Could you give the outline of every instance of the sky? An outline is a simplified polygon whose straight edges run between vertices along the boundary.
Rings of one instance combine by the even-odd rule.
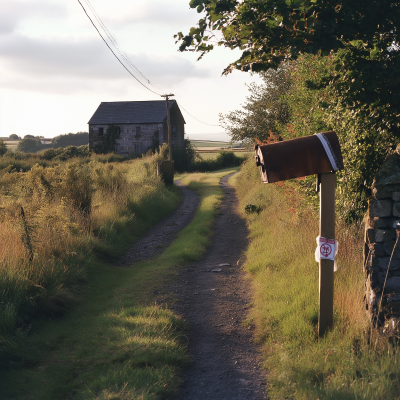
[[[0,137],[8,137],[12,132],[22,137],[27,134],[52,138],[61,134],[88,130],[87,122],[102,101],[137,101],[162,99],[157,95],[147,90],[128,74],[106,46],[90,22],[77,0],[0,0]],[[124,53],[153,86],[144,83],[157,93],[174,93],[186,122],[185,130],[188,137],[193,139],[226,140],[230,139],[221,127],[203,124],[197,120],[213,125],[219,125],[219,115],[241,108],[248,93],[247,84],[261,81],[257,75],[236,71],[226,77],[221,75],[224,68],[239,57],[239,52],[219,47],[196,63],[198,53],[179,51],[173,35],[180,31],[187,34],[191,26],[195,26],[201,15],[189,7],[189,0],[89,0],[91,4]],[[80,0],[91,15],[87,0]]]

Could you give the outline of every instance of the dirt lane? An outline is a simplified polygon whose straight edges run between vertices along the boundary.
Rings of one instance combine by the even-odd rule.
[[[198,206],[199,202],[198,196],[179,181],[176,181],[175,184],[180,187],[183,195],[183,199],[178,209],[171,214],[148,231],[145,235],[133,244],[124,256],[120,258],[116,264],[118,266],[124,266],[129,267],[134,262],[138,262],[152,258],[160,254],[176,239],[176,235],[192,221]]]
[[[194,362],[184,377],[184,382],[177,400],[252,400],[265,399],[265,373],[259,368],[260,358],[259,348],[253,343],[252,327],[246,327],[242,324],[248,314],[248,305],[251,300],[249,285],[241,268],[244,258],[243,253],[246,248],[248,231],[245,222],[237,213],[238,202],[234,189],[228,185],[228,177],[224,177],[221,183],[225,196],[216,219],[213,243],[203,260],[192,265],[182,268],[171,290],[176,293],[175,311],[182,315],[190,324],[188,335],[190,353]]]

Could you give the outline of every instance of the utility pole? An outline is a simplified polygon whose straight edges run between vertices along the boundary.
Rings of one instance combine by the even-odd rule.
[[[174,96],[174,94],[165,94],[167,95],[162,95],[160,96],[166,98],[167,118],[168,139],[169,151],[169,161],[172,161],[172,146],[171,127],[170,121],[169,102],[169,97]]]
[[[157,174],[161,176],[165,183],[173,184],[174,174],[174,162],[172,159],[172,146],[171,127],[170,118],[169,101],[169,97],[175,96],[172,94],[161,95],[161,97],[166,98],[167,118],[168,137],[169,155],[169,159],[161,162],[157,167]]]

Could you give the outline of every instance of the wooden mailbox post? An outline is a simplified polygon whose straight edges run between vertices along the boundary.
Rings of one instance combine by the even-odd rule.
[[[320,237],[335,240],[335,172],[343,168],[343,161],[339,142],[335,132],[331,131],[285,141],[255,147],[256,164],[260,169],[261,177],[264,183],[270,183],[316,174],[317,178],[317,188],[320,192],[320,226],[319,231]],[[334,260],[320,258],[319,264],[319,319],[318,330],[319,336],[323,336],[327,329],[333,325],[333,301],[334,279]]]

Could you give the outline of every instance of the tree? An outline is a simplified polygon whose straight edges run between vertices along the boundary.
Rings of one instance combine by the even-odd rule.
[[[271,70],[260,72],[264,83],[260,85],[253,83],[248,86],[250,94],[242,110],[236,110],[224,115],[220,114],[220,123],[230,135],[233,141],[242,141],[249,145],[254,145],[256,140],[264,141],[270,139],[271,135],[276,137],[280,137],[282,133],[282,128],[289,118],[287,105],[281,100],[283,95],[287,94],[291,86],[291,82],[288,78],[288,69],[283,66],[277,70],[269,69]]]
[[[89,141],[89,134],[86,132],[79,132],[75,133],[70,133],[62,135],[57,136],[53,138],[51,143],[51,147],[56,148],[71,146],[76,146],[87,145]]]
[[[29,153],[37,152],[43,149],[44,146],[42,144],[40,139],[38,138],[25,138],[19,141],[17,148],[17,151],[25,152],[26,153],[31,152]]]
[[[25,135],[24,138],[24,139],[29,138],[35,138],[35,136],[33,135],[27,134],[29,135]]]
[[[9,137],[10,140],[17,140],[21,139],[18,135],[14,134],[11,134]]]
[[[3,139],[0,138],[0,156],[4,155],[7,151],[7,147]]]
[[[400,54],[397,35],[400,24],[400,5],[395,0],[354,0],[350,1],[328,0],[295,0],[291,1],[277,0],[190,0],[190,7],[205,13],[205,17],[200,19],[196,27],[192,27],[186,36],[180,32],[175,36],[180,43],[180,51],[188,50],[201,52],[201,57],[214,48],[213,42],[234,49],[242,50],[242,56],[228,66],[223,73],[228,73],[235,69],[257,72],[279,67],[282,62],[296,59],[302,54],[319,54],[324,57],[332,53],[334,67],[330,73],[321,78],[319,84],[323,87],[330,85],[338,96],[342,97],[343,106],[380,121],[378,128],[383,130],[390,129],[398,138],[400,134],[400,123],[397,117],[400,113]],[[223,36],[217,39],[213,31],[220,31]]]

